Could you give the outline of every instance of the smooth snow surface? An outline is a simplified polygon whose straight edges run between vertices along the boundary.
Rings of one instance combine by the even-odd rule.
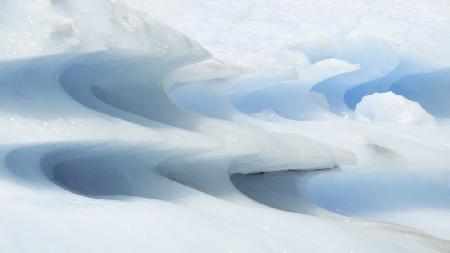
[[[445,0],[407,1],[205,0],[0,0],[0,144],[0,252],[75,252],[301,252],[420,253],[449,252],[450,140],[448,77],[450,62],[450,2]]]

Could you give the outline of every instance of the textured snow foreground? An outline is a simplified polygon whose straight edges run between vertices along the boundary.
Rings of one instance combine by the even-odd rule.
[[[404,1],[208,0],[127,0],[123,1],[91,0],[0,0],[0,152],[3,162],[0,172],[0,252],[384,252],[450,252],[450,1]]]

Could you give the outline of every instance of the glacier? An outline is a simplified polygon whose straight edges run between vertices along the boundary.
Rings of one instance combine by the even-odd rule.
[[[0,252],[389,252],[450,252],[450,126],[448,97],[450,57],[450,2],[445,0],[417,1],[394,1],[220,0],[0,0],[0,155],[3,161],[0,167]]]

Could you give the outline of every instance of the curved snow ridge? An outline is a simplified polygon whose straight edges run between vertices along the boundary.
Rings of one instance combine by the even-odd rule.
[[[178,108],[166,95],[163,81],[170,72],[187,62],[196,61],[198,57],[152,57],[131,55],[123,51],[111,51],[84,54],[48,56],[7,63],[12,69],[3,73],[4,103],[11,108],[12,122],[19,124],[14,135],[22,138],[11,140],[9,146],[4,145],[2,151],[6,167],[1,171],[16,194],[25,199],[33,198],[44,203],[52,199],[64,205],[89,205],[96,205],[95,212],[104,212],[112,204],[101,202],[92,202],[79,195],[95,198],[121,200],[122,196],[129,197],[132,203],[136,197],[162,200],[166,203],[176,203],[176,207],[159,207],[163,210],[178,210],[195,209],[195,215],[203,217],[201,224],[207,223],[209,228],[218,229],[218,245],[226,244],[240,252],[248,252],[257,249],[262,252],[290,251],[294,253],[300,244],[284,236],[281,228],[276,228],[278,232],[266,231],[265,225],[255,226],[256,219],[252,218],[253,209],[243,208],[249,221],[235,221],[233,213],[241,209],[231,203],[243,202],[251,206],[255,205],[238,192],[230,181],[229,173],[242,172],[246,173],[294,168],[324,167],[334,165],[334,156],[328,149],[309,140],[308,147],[302,146],[302,142],[295,144],[289,136],[280,135],[237,123],[204,117]],[[241,235],[240,229],[254,236],[233,236],[233,243],[223,239],[221,235],[234,227],[240,228],[231,234]],[[223,206],[224,214],[209,210],[205,207],[211,202]],[[101,237],[106,232],[92,227],[92,236]],[[15,104],[25,96],[29,102],[26,107]],[[56,133],[51,131],[65,122],[70,122]],[[72,227],[70,221],[58,215],[58,221],[65,222]],[[180,236],[173,240],[179,241],[186,237]],[[229,203],[218,199],[235,200]],[[233,226],[223,224],[229,224],[231,219]]]
[[[196,163],[220,164],[208,170],[220,170],[227,178],[230,173],[246,173],[297,168],[312,168],[336,166],[335,153],[326,147],[300,136],[278,134],[227,120],[212,119],[181,109],[173,103],[166,93],[176,83],[185,81],[195,74],[202,74],[203,69],[178,75],[175,79],[171,74],[177,69],[210,58],[209,53],[199,45],[182,34],[148,18],[145,14],[129,9],[121,0],[114,3],[104,0],[96,2],[94,10],[91,1],[65,1],[35,2],[21,11],[31,21],[13,34],[18,38],[32,28],[43,33],[34,33],[30,35],[42,51],[16,52],[12,60],[2,63],[0,72],[1,105],[7,116],[3,119],[8,129],[14,129],[13,138],[4,138],[11,147],[6,147],[3,153],[12,161],[17,153],[30,152],[30,156],[46,157],[45,148],[34,150],[26,147],[51,146],[64,151],[65,146],[83,149],[78,143],[100,143],[108,150],[133,148],[137,146],[150,148],[157,153],[173,157],[170,167],[177,170],[176,174],[189,174],[191,168],[180,168],[175,163],[184,164],[185,156],[196,154]],[[49,21],[36,13],[36,8],[53,14]],[[7,15],[4,21],[15,25],[19,20]],[[17,4],[9,3],[4,6],[7,10],[15,10]],[[0,32],[10,36],[12,32],[3,26]],[[218,78],[216,70],[207,79]],[[55,42],[61,42],[61,47],[51,47]],[[158,166],[158,171],[162,171],[166,166]],[[19,57],[41,55],[29,58]]]
[[[180,130],[197,137],[195,141],[198,145],[205,144],[213,146],[208,150],[221,153],[226,158],[236,156],[258,156],[260,160],[276,164],[293,163],[300,167],[306,167],[329,166],[332,161],[332,154],[324,147],[309,141],[309,150],[316,146],[316,151],[322,149],[323,156],[314,158],[308,155],[307,150],[293,150],[292,142],[281,135],[266,132],[235,123],[212,119],[181,109],[169,99],[166,93],[166,84],[162,82],[170,72],[183,64],[187,57],[181,58],[160,58],[140,59],[134,56],[131,60],[124,63],[113,64],[109,63],[100,70],[93,68],[89,64],[85,65],[79,62],[74,68],[69,68],[63,71],[60,79],[63,86],[75,100],[89,107],[114,117],[118,117],[137,124],[155,128],[151,123],[158,123],[160,128]],[[86,83],[85,92],[89,90],[96,98],[78,93],[72,87],[80,88],[73,83]],[[248,165],[247,170],[258,170],[258,166]],[[280,143],[276,148],[267,146],[270,143]],[[109,106],[110,110],[102,108],[105,104]],[[314,155],[318,152],[309,152]]]
[[[334,153],[325,147],[304,138],[298,137],[299,144],[291,141],[294,137],[269,132],[237,123],[209,118],[181,109],[170,100],[166,93],[164,82],[170,73],[182,66],[203,59],[205,55],[190,55],[174,57],[137,56],[123,51],[105,51],[80,55],[57,55],[7,63],[18,68],[4,73],[5,80],[14,79],[14,83],[5,82],[4,88],[10,93],[4,94],[10,108],[17,110],[17,114],[28,113],[28,118],[34,118],[43,125],[42,130],[46,135],[40,139],[17,141],[7,156],[7,166],[22,178],[35,178],[27,175],[26,169],[37,171],[38,164],[18,167],[12,161],[19,161],[27,156],[39,158],[47,157],[46,148],[25,148],[35,146],[50,146],[53,153],[61,149],[60,156],[68,160],[77,159],[64,149],[89,149],[90,145],[101,145],[105,153],[115,153],[116,148],[125,153],[133,153],[135,148],[148,149],[147,153],[154,161],[151,166],[146,164],[148,170],[154,169],[170,178],[186,177],[190,174],[209,174],[209,170],[218,170],[220,175],[227,181],[230,173],[251,173],[255,172],[304,168],[330,167],[335,165]],[[54,121],[46,117],[60,118],[64,121],[78,120],[82,126],[79,135],[73,135],[70,124],[59,138],[47,138],[53,134],[45,129],[50,128]],[[27,108],[13,105],[11,95],[31,98]],[[28,120],[24,118],[24,128],[17,131],[26,132]],[[163,166],[157,163],[164,160],[171,161]],[[90,120],[95,127],[89,127]],[[53,106],[57,100],[58,108]],[[97,152],[91,152],[95,158]],[[205,167],[203,172],[199,167]],[[128,173],[123,169],[122,174]]]

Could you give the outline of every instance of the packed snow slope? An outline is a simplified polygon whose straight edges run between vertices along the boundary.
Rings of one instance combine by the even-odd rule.
[[[450,76],[450,1],[319,1],[289,0],[279,1],[123,0],[0,0],[0,156],[3,162],[0,168],[0,252],[368,252],[450,252],[450,134],[448,81]],[[415,189],[408,196],[408,184]]]

